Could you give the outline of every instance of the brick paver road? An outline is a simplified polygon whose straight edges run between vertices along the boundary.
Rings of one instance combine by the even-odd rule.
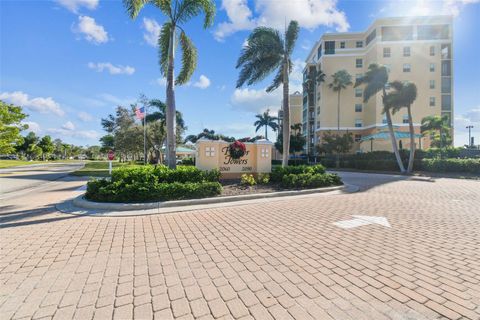
[[[347,174],[346,180],[365,186],[359,193],[340,195],[326,195],[285,199],[253,204],[171,214],[119,218],[67,216],[48,210],[31,220],[6,221],[1,230],[0,285],[0,319],[111,319],[218,319],[476,319],[480,319],[480,182],[471,180],[437,179],[433,182],[384,178],[372,175]],[[333,222],[352,219],[352,215],[385,216],[391,224],[391,228],[373,224],[350,229],[338,228]]]

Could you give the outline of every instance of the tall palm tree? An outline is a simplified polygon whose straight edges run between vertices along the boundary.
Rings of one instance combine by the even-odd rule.
[[[303,87],[304,91],[313,96],[314,106],[316,105],[317,99],[317,88],[320,83],[325,82],[326,75],[320,68],[314,67],[316,68],[309,68],[309,71],[303,84]],[[308,147],[307,153],[308,155],[310,151]],[[307,130],[311,130],[308,127],[307,128]],[[309,123],[307,120],[307,126],[308,124]]]
[[[277,131],[278,127],[278,122],[277,124],[278,118],[276,117],[270,116],[269,112],[271,111],[268,109],[262,114],[257,114],[255,118],[259,119],[254,122],[254,126],[256,126],[256,132],[257,132],[263,127],[265,127],[265,139],[269,140],[268,139],[267,130],[269,126],[275,133]]]
[[[437,116],[428,116],[423,118],[421,122],[421,131],[423,135],[429,135],[435,137],[432,142],[432,146],[442,148],[450,144],[451,143],[450,128],[450,119],[448,115],[441,116],[435,115]]]
[[[376,64],[371,64],[368,69],[369,69],[364,76],[356,81],[354,87],[364,84],[366,85],[363,91],[364,95],[363,99],[365,103],[372,97],[374,97],[377,93],[382,92],[383,111],[386,115],[387,123],[389,130],[393,150],[398,164],[401,172],[404,173],[405,169],[399,153],[395,135],[394,133],[390,110],[388,106],[386,106],[385,101],[385,97],[387,96],[386,87],[388,83],[388,72],[385,66],[380,66]]]
[[[205,29],[212,25],[215,14],[215,4],[213,0],[123,0],[128,13],[132,19],[135,19],[144,5],[149,3],[154,5],[168,18],[162,27],[158,41],[159,49],[159,57],[162,75],[166,78],[167,83],[166,90],[166,103],[167,107],[166,112],[167,136],[166,151],[168,165],[171,169],[176,167],[176,153],[175,118],[176,112],[174,88],[175,84],[181,85],[187,83],[191,77],[197,65],[197,50],[194,45],[181,26],[189,20],[203,13],[204,15],[204,21],[203,25]],[[176,79],[174,77],[175,47],[178,41],[182,51],[182,67]],[[180,33],[178,39],[176,35],[177,28]]]
[[[282,84],[283,88],[283,150],[288,150],[283,153],[282,166],[288,166],[288,153],[290,141],[290,118],[289,95],[289,75],[292,70],[291,56],[299,33],[298,21],[291,21],[286,30],[283,39],[279,31],[268,27],[261,27],[255,28],[249,36],[247,45],[244,47],[237,62],[236,68],[241,68],[240,74],[237,83],[237,89],[245,84],[251,85],[260,81],[276,70],[276,74],[271,85],[265,91],[270,92],[276,89]]]
[[[385,104],[389,106],[392,110],[392,114],[394,114],[402,108],[406,107],[408,114],[409,129],[410,135],[410,147],[409,160],[407,169],[407,173],[411,173],[413,169],[415,149],[416,149],[415,142],[415,134],[413,124],[412,114],[411,110],[411,106],[416,99],[417,95],[417,88],[415,84],[410,82],[406,83],[398,81],[394,81],[389,84],[394,91],[388,93],[385,99]]]
[[[345,89],[349,86],[353,84],[351,75],[345,70],[340,70],[338,71],[332,75],[333,79],[333,80],[329,85],[329,89],[330,87],[333,91],[338,93],[337,100],[337,130],[339,133],[340,129],[340,97],[341,91]]]

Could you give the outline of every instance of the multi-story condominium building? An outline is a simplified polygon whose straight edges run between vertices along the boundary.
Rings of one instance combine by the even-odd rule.
[[[370,64],[384,65],[389,73],[389,81],[396,80],[415,83],[418,91],[416,100],[412,106],[413,120],[416,134],[420,133],[421,118],[431,115],[447,115],[453,120],[453,83],[452,18],[448,16],[429,16],[425,17],[385,18],[375,21],[365,32],[343,33],[325,33],[311,51],[306,61],[303,79],[307,79],[308,73],[315,70],[321,70],[326,74],[325,81],[314,85],[314,90],[304,90],[303,99],[303,131],[307,138],[306,150],[310,155],[314,154],[313,146],[321,142],[322,135],[327,131],[337,132],[337,93],[328,87],[334,73],[340,70],[346,70],[352,77],[352,82],[365,74]],[[383,107],[381,94],[378,94],[367,102],[363,102],[363,85],[356,88],[352,85],[341,91],[340,104],[340,133],[353,133],[355,142],[352,152],[365,152],[373,150],[392,150],[391,143],[388,134],[380,134],[385,131],[386,119],[382,113]],[[399,144],[405,148],[409,148],[409,140],[403,132],[408,132],[408,121],[406,108],[392,116],[395,130],[399,133]],[[417,137],[417,147],[424,148],[429,147],[429,139]]]
[[[289,95],[290,111],[290,124],[291,126],[297,124],[303,124],[302,115],[302,110],[303,106],[302,99],[302,94],[297,91]],[[282,126],[283,120],[283,103],[282,101],[280,110],[278,112],[279,126]]]

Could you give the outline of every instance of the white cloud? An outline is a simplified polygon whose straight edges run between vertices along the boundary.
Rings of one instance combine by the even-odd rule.
[[[236,89],[231,97],[231,103],[235,108],[244,110],[250,112],[254,113],[258,113],[263,111],[267,109],[275,110],[279,109],[282,97],[282,90],[276,90],[272,92],[268,93],[263,89],[255,90],[257,89],[243,88],[239,88],[241,89]]]
[[[99,0],[56,0],[57,3],[66,8],[74,13],[78,12],[79,8],[84,7],[90,10],[94,10],[98,7]]]
[[[208,78],[204,75],[200,75],[199,80],[192,85],[201,89],[205,89],[209,87],[211,83],[210,79]]]
[[[80,120],[84,122],[88,122],[93,120],[93,116],[85,112],[82,111],[77,114],[77,115]]]
[[[222,9],[226,11],[229,21],[220,23],[217,28],[214,35],[217,40],[221,41],[228,36],[238,31],[245,30],[249,30],[260,25],[273,27],[283,29],[286,21],[297,20],[301,27],[312,30],[322,25],[332,27],[341,32],[347,31],[349,27],[345,13],[337,8],[337,0],[307,0],[283,1],[280,6],[277,1],[267,0],[254,0],[255,15],[248,6],[247,0],[222,0]]]
[[[158,47],[158,39],[160,34],[161,28],[161,27],[157,22],[156,20],[147,18],[143,18],[143,27],[145,31],[143,35],[145,41],[150,45],[154,47]]]
[[[303,69],[305,68],[306,64],[302,59],[296,59],[292,61],[293,65],[292,71],[290,75],[290,81],[297,85],[301,84],[303,81]]]
[[[127,106],[135,102],[137,100],[136,99],[129,97],[121,98],[108,93],[105,93],[98,95],[100,99],[104,101],[107,104],[113,104],[117,106]]]
[[[28,129],[25,131],[32,132],[33,132],[37,134],[41,132],[41,130],[40,126],[37,122],[29,121],[25,121],[21,123],[24,124],[28,125]]]
[[[69,137],[83,139],[96,139],[99,137],[99,133],[94,130],[71,130],[60,128],[62,129],[56,128],[50,128],[46,130],[46,131],[51,134],[55,135],[59,137]]]
[[[166,78],[162,77],[164,78],[159,78],[156,80],[157,84],[163,87],[166,87],[167,83],[167,82]]]
[[[21,106],[29,109],[29,110],[41,113],[52,113],[62,117],[65,113],[61,108],[59,104],[50,97],[45,98],[43,97],[38,97],[30,99],[28,95],[21,91],[16,91],[14,92],[5,92],[0,94],[0,98],[9,102],[13,104]]]
[[[63,129],[71,131],[71,130],[75,130],[75,126],[71,121],[67,121],[66,123],[62,125],[62,127]]]
[[[444,14],[450,14],[456,17],[460,14],[461,8],[462,10],[465,5],[471,4],[478,3],[480,2],[480,0],[444,0],[443,2],[443,6],[442,10]]]
[[[98,72],[102,72],[106,69],[110,74],[115,75],[124,74],[131,75],[135,72],[135,68],[128,66],[118,65],[114,65],[109,62],[98,63],[89,62],[88,67],[97,71]]]
[[[96,23],[95,19],[91,17],[87,16],[78,16],[78,24],[74,27],[73,31],[80,34],[83,34],[86,40],[95,44],[100,44],[105,43],[109,41],[109,37],[103,26]]]

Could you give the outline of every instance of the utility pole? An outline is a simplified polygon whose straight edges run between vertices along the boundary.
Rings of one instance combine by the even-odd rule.
[[[471,141],[471,130],[474,126],[472,125],[467,126],[465,127],[467,128],[469,132],[468,145],[470,147],[474,146],[473,145]]]

